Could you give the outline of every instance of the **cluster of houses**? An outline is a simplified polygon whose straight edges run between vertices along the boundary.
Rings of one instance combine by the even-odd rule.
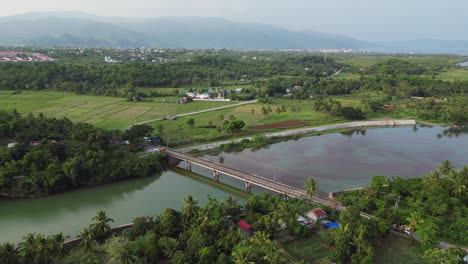
[[[212,89],[210,89],[202,92],[194,91],[191,92],[187,90],[182,90],[180,94],[184,96],[180,101],[179,99],[179,103],[186,103],[192,101],[190,100],[198,101],[196,100],[203,101],[230,101],[230,99],[225,99],[224,95],[224,91],[220,92],[216,91]]]
[[[311,229],[316,227],[316,223],[319,222],[322,229],[328,229],[339,228],[339,222],[334,222],[327,220],[327,214],[323,209],[319,208],[315,208],[310,210],[303,216],[298,217],[296,220],[298,223]],[[255,232],[251,224],[250,224],[244,220],[240,220],[236,223],[238,227],[246,232],[252,236]]]
[[[315,208],[310,210],[303,216],[298,217],[296,220],[300,224],[309,228],[315,228],[317,222],[320,222],[321,228],[327,229],[332,228],[338,228],[340,223],[328,221],[327,219],[327,215],[325,211],[323,209],[319,208]]]
[[[39,53],[29,53],[13,51],[0,51],[0,62],[33,62],[50,61],[54,61],[57,60]]]

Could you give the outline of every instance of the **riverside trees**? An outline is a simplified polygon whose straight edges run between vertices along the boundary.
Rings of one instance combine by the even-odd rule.
[[[420,237],[427,248],[432,248],[437,240],[444,239],[465,245],[468,245],[468,198],[467,188],[468,184],[468,165],[457,172],[448,161],[444,161],[437,170],[421,178],[405,179],[398,177],[388,180],[388,184],[377,184],[362,190],[340,195],[339,199],[346,205],[356,205],[366,212],[395,224],[406,224]]]
[[[151,154],[141,157],[137,153],[140,149],[137,141],[132,146],[122,145],[120,132],[96,128],[89,124],[73,123],[67,119],[47,118],[40,114],[38,116],[30,115],[24,117],[15,112],[0,111],[0,138],[8,138],[17,142],[15,148],[0,148],[0,195],[15,197],[34,196],[40,196],[84,185],[95,185],[133,177],[143,177],[150,176],[161,171],[165,163],[165,154]]]

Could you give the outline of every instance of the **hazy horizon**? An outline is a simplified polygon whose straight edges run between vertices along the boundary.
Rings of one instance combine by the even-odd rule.
[[[33,12],[80,12],[100,16],[124,17],[133,18],[182,17],[186,16],[223,18],[237,22],[250,22],[274,25],[293,30],[309,30],[342,35],[361,40],[372,41],[395,41],[421,39],[460,40],[468,40],[468,21],[465,14],[468,9],[468,1],[456,0],[439,1],[435,0],[384,0],[380,1],[370,0],[350,1],[345,2],[338,0],[292,0],[285,2],[258,0],[254,2],[247,0],[228,1],[224,0],[173,0],[169,1],[153,0],[122,0],[116,5],[114,1],[106,0],[95,1],[90,0],[72,1],[48,0],[37,1],[33,0],[20,0],[14,2],[4,3],[0,12],[2,17]]]

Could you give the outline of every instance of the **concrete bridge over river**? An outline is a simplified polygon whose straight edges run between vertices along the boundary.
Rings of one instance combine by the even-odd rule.
[[[244,182],[246,190],[251,190],[251,186],[255,185],[279,194],[285,197],[309,199],[314,202],[332,207],[337,207],[337,204],[332,201],[317,196],[309,197],[304,190],[303,190],[256,175],[247,173],[216,163],[180,152],[170,149],[164,149],[164,152],[168,154],[170,158],[178,164],[182,161],[185,166],[185,169],[190,170],[192,165],[196,165],[213,171],[213,179],[218,180],[221,174],[237,179]],[[345,207],[338,205],[338,210],[344,210]]]

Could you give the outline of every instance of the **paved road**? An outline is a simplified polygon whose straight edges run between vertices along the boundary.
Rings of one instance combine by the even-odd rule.
[[[305,134],[313,132],[321,132],[329,130],[338,129],[342,129],[362,127],[379,126],[398,126],[403,125],[403,126],[416,124],[416,120],[399,120],[390,119],[386,120],[359,121],[344,123],[337,124],[327,125],[316,127],[311,127],[291,130],[280,132],[265,134],[266,137],[282,137],[296,135]],[[212,149],[218,147],[223,144],[227,144],[233,142],[239,142],[243,139],[248,139],[252,141],[253,137],[247,137],[245,138],[241,138],[225,141],[213,143],[180,149],[178,151],[184,152],[188,152],[194,149],[201,150],[205,150]]]
[[[252,101],[248,101],[236,104],[229,105],[218,107],[208,109],[192,112],[176,115],[175,116],[176,118],[194,115],[202,113],[210,112],[220,110],[229,108],[236,107],[249,104],[255,103],[259,100],[250,100]],[[156,118],[158,119],[153,119],[140,122],[136,123],[136,125],[140,125],[155,122],[164,120],[167,118]]]

